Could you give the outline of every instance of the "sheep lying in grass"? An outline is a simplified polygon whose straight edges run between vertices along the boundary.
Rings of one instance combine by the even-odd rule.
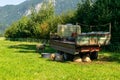
[[[82,59],[84,63],[85,62],[91,62],[91,60],[89,54],[85,55],[84,55]]]
[[[50,56],[50,59],[54,61],[56,56],[53,52]]]
[[[56,61],[60,61],[61,63],[64,59],[63,60],[63,55],[62,55],[58,53],[54,54],[53,52],[50,56],[50,59],[54,61],[55,60]]]
[[[36,46],[36,50],[37,52],[41,51],[44,52],[46,45],[44,44],[37,44]]]
[[[82,62],[82,60],[79,56],[75,56],[77,57],[74,57],[73,61],[75,62],[79,62],[77,63]]]

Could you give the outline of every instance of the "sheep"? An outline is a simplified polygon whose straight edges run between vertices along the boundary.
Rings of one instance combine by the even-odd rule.
[[[82,59],[83,62],[91,62],[91,60],[89,54],[85,55],[84,55]]]
[[[44,52],[46,45],[47,44],[37,44],[36,46],[36,50],[37,52],[42,51]]]
[[[63,55],[59,54],[60,53],[56,53],[54,54],[53,52],[50,56],[50,59],[54,61],[55,60],[56,61],[60,61],[60,62],[64,61]]]
[[[50,59],[54,61],[56,56],[53,52],[50,56]]]
[[[81,61],[82,63],[82,59],[78,56],[77,56],[75,57],[74,57],[73,61],[76,62],[80,63]]]

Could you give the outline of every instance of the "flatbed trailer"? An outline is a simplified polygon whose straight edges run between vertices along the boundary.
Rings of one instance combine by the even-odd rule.
[[[72,55],[73,57],[77,55],[80,55],[82,57],[83,54],[89,54],[91,59],[94,60],[92,59],[97,59],[98,55],[98,53],[101,49],[101,46],[106,45],[108,45],[110,43],[111,33],[109,32],[90,32],[86,33],[83,33],[79,34],[74,37],[74,40],[67,39],[63,39],[56,37],[53,38],[52,36],[50,39],[50,46],[55,49],[61,54]],[[69,38],[71,38],[70,36]]]

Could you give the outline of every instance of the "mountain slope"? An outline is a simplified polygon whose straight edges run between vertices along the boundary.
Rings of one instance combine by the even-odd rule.
[[[35,7],[37,7],[34,9],[38,9],[40,4],[45,0],[26,0],[26,1],[18,5],[7,5],[3,7],[0,7],[0,18],[1,16],[0,21],[0,33],[2,33],[5,29],[5,28],[11,24],[13,22],[19,19],[24,15],[25,15],[29,14],[27,13],[30,12],[30,8]],[[67,12],[65,11],[70,10],[75,9],[79,1],[80,3],[80,0],[79,0],[51,0],[52,1],[55,6],[55,13],[58,14],[62,13],[63,12]],[[49,1],[51,1],[49,0],[47,0]]]

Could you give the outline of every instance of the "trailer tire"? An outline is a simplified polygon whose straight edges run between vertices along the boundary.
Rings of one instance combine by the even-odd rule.
[[[64,57],[64,61],[72,61],[74,57],[74,56],[68,53],[64,53],[63,55]]]
[[[97,59],[98,57],[98,52],[93,52],[91,53],[90,54],[90,59],[93,60]]]

